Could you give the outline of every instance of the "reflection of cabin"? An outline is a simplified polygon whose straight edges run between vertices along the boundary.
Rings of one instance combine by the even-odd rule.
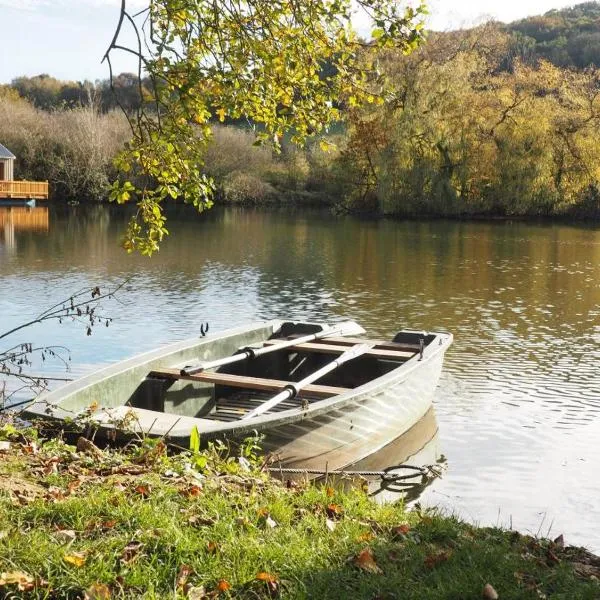
[[[48,197],[48,182],[14,181],[14,167],[15,155],[0,143],[0,199],[39,199],[46,200]]]

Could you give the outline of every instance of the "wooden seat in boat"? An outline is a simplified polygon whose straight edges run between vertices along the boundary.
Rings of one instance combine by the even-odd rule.
[[[331,339],[326,339],[316,342],[302,343],[286,348],[289,351],[307,351],[315,353],[330,354],[341,354],[345,352],[350,344],[341,343],[337,340],[342,340],[347,341],[343,338],[336,338],[335,340]],[[412,351],[380,348],[374,347],[363,354],[382,359],[403,361],[413,357],[416,352]],[[276,345],[281,342],[277,340],[267,340],[264,345]],[[403,346],[398,344],[399,348]],[[334,343],[326,343],[328,342],[336,342]]]
[[[148,376],[166,379],[194,381],[224,385],[232,387],[273,392],[279,392],[295,382],[280,380],[208,371],[190,375],[182,375],[179,369],[166,368],[151,371]],[[349,390],[350,388],[311,384],[306,386],[298,392],[298,397],[327,398],[341,394]]]

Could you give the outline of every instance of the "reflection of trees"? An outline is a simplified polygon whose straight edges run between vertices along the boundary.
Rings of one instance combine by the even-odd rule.
[[[169,216],[174,242],[166,245],[152,260],[125,254],[118,244],[128,213],[105,206],[79,207],[55,213],[48,236],[17,235],[21,259],[29,271],[100,270],[110,276],[132,271],[144,275],[146,283],[158,292],[192,294],[219,281],[238,281],[240,295],[244,295],[245,276],[251,276],[253,293],[270,306],[291,307],[305,295],[329,294],[339,303],[330,305],[333,311],[362,315],[379,329],[381,321],[395,317],[419,327],[439,324],[454,329],[456,322],[476,318],[480,308],[497,299],[503,304],[495,310],[495,318],[507,326],[514,321],[519,334],[526,334],[528,322],[541,318],[532,312],[537,308],[554,303],[565,322],[577,323],[600,303],[600,292],[592,283],[598,279],[600,248],[595,230],[557,225],[498,224],[490,223],[361,221],[321,214],[297,216],[242,209],[216,210],[199,216],[179,207]],[[526,308],[520,317],[508,309],[519,301]],[[462,308],[471,314],[456,316]]]

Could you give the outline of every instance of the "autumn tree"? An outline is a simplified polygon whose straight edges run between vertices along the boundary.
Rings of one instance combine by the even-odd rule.
[[[213,122],[245,119],[256,132],[257,144],[271,144],[277,151],[284,136],[301,145],[311,136],[320,135],[341,118],[340,103],[356,106],[385,102],[387,85],[378,67],[378,49],[394,47],[407,54],[421,41],[423,5],[402,7],[394,0],[248,0],[241,2],[226,0],[151,0],[146,10],[132,15],[122,0],[119,24],[105,58],[110,66],[113,52],[122,51],[135,55],[139,61],[139,81],[144,73],[150,83],[152,111],[144,104],[130,119],[132,140],[116,161],[124,176],[114,183],[110,198],[118,202],[135,201],[139,210],[129,224],[124,245],[127,250],[151,255],[167,233],[163,204],[168,198],[180,198],[201,210],[210,206],[213,184],[203,171],[203,161]],[[132,48],[121,42],[124,27],[132,27],[138,44]],[[360,37],[354,23],[369,22],[368,35]]]

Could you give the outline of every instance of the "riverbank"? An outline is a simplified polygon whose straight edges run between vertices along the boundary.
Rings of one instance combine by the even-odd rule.
[[[216,448],[203,453],[170,455],[162,442],[145,441],[122,450],[101,450],[81,440],[76,448],[58,440],[42,440],[35,430],[20,431],[5,423],[0,434],[0,595],[33,598],[270,598],[497,598],[566,598],[591,599],[600,596],[600,560],[583,549],[565,546],[561,537],[553,542],[495,528],[480,528],[429,511],[407,510],[400,504],[378,506],[359,489],[347,492],[328,487],[280,483],[261,471],[262,462],[251,442],[242,451],[243,459]]]

